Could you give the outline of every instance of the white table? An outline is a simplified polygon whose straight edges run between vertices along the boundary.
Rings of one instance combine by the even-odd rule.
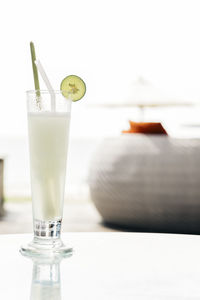
[[[20,255],[19,250],[21,243],[26,243],[31,239],[31,235],[1,235],[0,238],[0,299],[5,300],[17,299],[24,300],[30,299],[39,300],[43,299],[54,300],[81,300],[102,300],[151,299],[158,300],[168,299],[172,300],[199,299],[200,295],[200,236],[139,233],[69,233],[61,235],[66,243],[68,240],[74,246],[75,252],[73,256],[62,261],[60,267],[60,284],[49,286],[48,281],[43,284],[36,282],[36,288],[40,290],[37,292],[34,285],[34,277],[32,282],[32,274],[33,264],[31,260]],[[45,276],[41,268],[39,277]],[[38,293],[37,298],[33,294]]]

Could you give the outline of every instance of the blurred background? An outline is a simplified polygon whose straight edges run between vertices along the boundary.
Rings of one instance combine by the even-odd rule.
[[[199,104],[200,100],[200,50],[199,33],[200,23],[199,12],[200,4],[198,0],[103,0],[43,1],[7,0],[2,3],[0,23],[1,29],[0,70],[1,90],[0,113],[0,157],[4,159],[4,183],[5,213],[0,224],[0,233],[31,231],[31,219],[29,163],[26,106],[26,98],[25,91],[34,88],[29,47],[30,40],[34,41],[38,58],[40,59],[55,89],[59,89],[61,80],[69,74],[76,74],[83,78],[87,86],[87,93],[83,100],[73,104],[72,112],[68,166],[65,213],[67,222],[63,230],[72,230],[85,231],[102,230],[100,226],[101,218],[91,203],[88,182],[88,174],[92,158],[99,144],[106,138],[120,137],[122,130],[128,129],[128,120],[137,121],[143,120],[161,122],[173,138],[200,138]],[[17,221],[18,227],[9,226],[13,221]]]

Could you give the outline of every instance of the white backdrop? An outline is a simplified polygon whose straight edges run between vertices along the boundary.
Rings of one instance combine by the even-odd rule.
[[[77,74],[85,79],[87,86],[87,95],[83,101],[74,105],[74,112],[71,135],[78,135],[83,136],[86,131],[90,130],[91,134],[95,135],[94,112],[84,112],[86,103],[98,101],[103,97],[107,99],[115,99],[122,91],[126,95],[126,86],[140,74],[153,82],[156,86],[172,90],[176,94],[183,94],[191,98],[200,98],[200,48],[199,35],[200,21],[199,14],[200,2],[196,0],[95,0],[75,0],[71,1],[61,0],[52,1],[48,0],[8,0],[1,3],[0,18],[1,37],[0,58],[0,74],[1,90],[0,113],[0,136],[4,135],[17,136],[26,134],[25,90],[33,88],[33,83],[29,49],[30,39],[35,42],[37,54],[45,67],[55,89],[58,89],[61,81],[66,75]]]

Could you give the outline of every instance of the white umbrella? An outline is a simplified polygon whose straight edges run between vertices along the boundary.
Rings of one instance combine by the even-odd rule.
[[[185,100],[179,99],[168,94],[154,86],[152,83],[140,76],[137,80],[127,86],[124,87],[123,95],[119,96],[115,99],[106,101],[106,98],[102,99],[103,100],[90,105],[98,106],[111,107],[138,107],[142,109],[146,107],[167,106],[183,106],[192,105],[192,102],[186,102]]]

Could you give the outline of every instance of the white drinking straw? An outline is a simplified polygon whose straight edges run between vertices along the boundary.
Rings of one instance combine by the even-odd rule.
[[[42,66],[40,61],[39,60],[35,60],[35,63],[40,74],[45,83],[48,90],[51,96],[51,111],[55,112],[55,94],[53,90],[52,86],[46,74],[46,72],[45,72],[43,67]]]

